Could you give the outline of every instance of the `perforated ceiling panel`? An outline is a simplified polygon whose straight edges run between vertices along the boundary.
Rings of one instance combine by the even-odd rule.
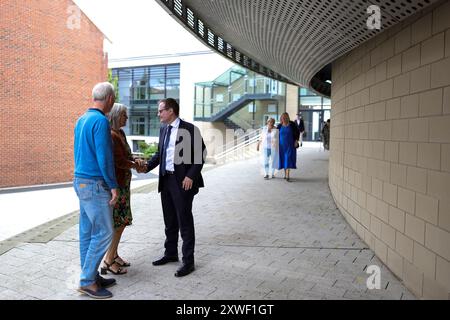
[[[285,0],[157,0],[166,7],[192,32],[208,44],[229,58],[245,66],[282,80],[285,78],[297,84],[308,86],[313,76],[325,66],[377,34],[438,0],[390,0],[386,1],[374,0],[369,1],[359,0],[315,0],[307,1]],[[370,5],[378,5],[381,13],[381,30],[370,30],[366,23],[369,16],[367,9]]]

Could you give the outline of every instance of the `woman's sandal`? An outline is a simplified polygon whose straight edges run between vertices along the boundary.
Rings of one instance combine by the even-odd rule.
[[[115,272],[114,270],[110,268],[113,264],[117,264],[118,265],[117,261],[116,263],[115,261],[109,264],[105,261],[102,262],[106,265],[106,267],[104,266],[101,267],[101,273],[102,275],[106,275],[108,271],[115,275],[122,275],[127,273],[128,272],[120,267]]]
[[[120,266],[121,267],[129,267],[131,264],[130,263],[125,261],[121,258],[120,258],[123,262],[124,263],[120,263],[120,262],[116,260],[120,257],[118,256],[117,255],[114,259],[114,262]]]

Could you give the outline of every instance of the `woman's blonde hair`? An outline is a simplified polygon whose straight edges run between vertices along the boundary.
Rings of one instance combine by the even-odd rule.
[[[280,122],[283,123],[283,119],[285,119],[287,124],[288,123],[290,122],[290,118],[288,113],[286,112],[285,112],[281,114],[280,118]]]
[[[269,119],[268,117],[267,123],[271,122],[273,126],[275,123],[275,119],[271,117]]]

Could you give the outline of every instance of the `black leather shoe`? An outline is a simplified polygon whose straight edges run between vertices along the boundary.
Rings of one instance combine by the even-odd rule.
[[[98,276],[96,280],[97,285],[103,288],[107,288],[112,286],[116,284],[116,280],[112,278],[108,279],[104,278],[100,276]]]
[[[194,264],[192,263],[190,264],[184,264],[176,271],[175,276],[176,277],[181,277],[185,276],[189,274],[195,270]]]
[[[177,262],[179,261],[178,257],[174,256],[176,257],[163,256],[163,257],[159,259],[152,262],[152,264],[156,266],[161,265],[163,265],[170,262]]]

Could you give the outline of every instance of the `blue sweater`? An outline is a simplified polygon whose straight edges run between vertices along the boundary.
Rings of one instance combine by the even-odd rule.
[[[118,187],[115,174],[111,134],[109,122],[102,111],[91,108],[82,116],[77,121],[74,132],[74,151],[75,169],[74,173],[75,177],[91,179],[103,179],[111,190]]]

